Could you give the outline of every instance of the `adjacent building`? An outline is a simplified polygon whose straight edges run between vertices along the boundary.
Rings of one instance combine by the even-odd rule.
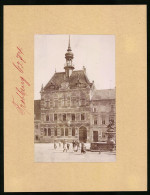
[[[64,67],[65,72],[55,72],[53,76],[45,86],[41,88],[41,100],[35,100],[34,103],[35,121],[34,119],[35,127],[35,142],[54,142],[54,140],[66,140],[70,141],[77,140],[85,142],[90,142],[105,141],[107,128],[110,120],[115,124],[116,120],[115,103],[115,89],[96,90],[94,82],[90,82],[87,76],[85,67],[81,70],[75,70],[75,65],[74,67],[73,60],[74,56],[71,49],[70,44],[70,37],[67,51],[65,57],[66,61]]]

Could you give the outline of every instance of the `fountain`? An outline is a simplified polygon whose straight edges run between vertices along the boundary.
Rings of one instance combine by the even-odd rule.
[[[107,137],[107,147],[109,151],[112,151],[116,149],[116,127],[113,121],[111,120],[110,119],[109,124],[107,127],[108,128],[106,133]]]

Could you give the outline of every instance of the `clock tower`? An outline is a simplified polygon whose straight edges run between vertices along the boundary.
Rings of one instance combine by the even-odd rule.
[[[64,68],[65,70],[67,80],[68,79],[72,73],[72,72],[74,68],[72,61],[74,57],[70,46],[70,34],[69,36],[69,40],[67,52],[65,55],[66,61]]]

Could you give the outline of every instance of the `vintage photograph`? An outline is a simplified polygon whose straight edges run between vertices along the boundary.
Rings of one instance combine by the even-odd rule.
[[[116,96],[115,73],[115,35],[109,35],[40,35],[34,35],[34,161],[38,162],[116,162]]]

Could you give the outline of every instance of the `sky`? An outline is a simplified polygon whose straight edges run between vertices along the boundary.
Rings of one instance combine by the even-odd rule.
[[[90,81],[90,82],[94,81],[96,89],[109,89],[115,87],[115,35],[70,35],[70,43],[72,51],[74,55],[73,63],[75,68],[74,70],[82,70],[85,65],[87,75]],[[40,95],[41,85],[45,86],[49,81],[55,72],[64,72],[65,56],[68,47],[69,35],[35,35],[34,38],[34,99],[36,100],[41,98]]]

